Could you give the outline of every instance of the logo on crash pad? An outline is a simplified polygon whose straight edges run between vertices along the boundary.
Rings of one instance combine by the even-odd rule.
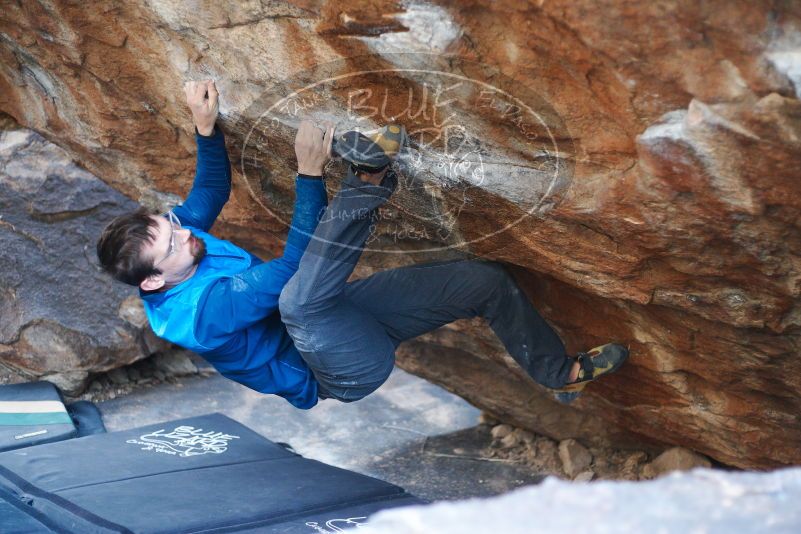
[[[313,521],[304,523],[309,527],[319,534],[335,534],[349,530],[353,527],[359,528],[366,525],[365,521],[368,517],[364,516],[362,517],[358,517],[338,519],[333,519],[326,521],[324,527],[317,522]]]
[[[227,451],[230,441],[240,437],[212,430],[208,431],[203,429],[183,425],[171,430],[161,429],[141,436],[137,439],[130,439],[125,442],[142,446],[141,450],[150,451],[183,457],[195,456],[205,454],[220,454]]]

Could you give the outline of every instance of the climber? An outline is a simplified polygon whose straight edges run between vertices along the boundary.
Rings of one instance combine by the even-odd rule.
[[[280,395],[297,407],[307,409],[326,397],[348,402],[366,397],[387,379],[393,367],[395,351],[400,343],[458,319],[482,315],[520,366],[537,382],[556,391],[558,399],[569,403],[590,381],[615,371],[628,356],[626,348],[614,343],[568,358],[560,338],[535,310],[503,265],[488,261],[456,260],[408,266],[377,273],[367,278],[347,282],[360,256],[377,208],[385,203],[397,185],[397,176],[389,163],[402,143],[402,129],[390,125],[373,140],[352,132],[336,137],[332,123],[301,122],[294,142],[299,170],[295,178],[296,202],[283,256],[266,262],[230,242],[212,236],[208,232],[228,198],[231,186],[231,171],[222,132],[216,124],[219,95],[214,81],[185,83],[186,98],[194,119],[198,149],[195,182],[185,202],[159,217],[141,209],[109,222],[96,244],[99,262],[115,279],[138,287],[148,319],[156,335],[200,354],[223,375],[257,391]],[[322,172],[333,150],[352,165],[329,207]]]

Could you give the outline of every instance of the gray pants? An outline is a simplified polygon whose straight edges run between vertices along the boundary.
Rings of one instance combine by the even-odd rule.
[[[564,346],[558,336],[537,312],[502,265],[489,261],[459,260],[416,265],[379,272],[365,279],[347,282],[360,256],[370,231],[374,210],[387,200],[396,187],[396,178],[390,170],[380,185],[367,184],[350,173],[322,217],[294,275],[282,291],[279,302],[281,317],[297,348],[319,382],[319,396],[347,402],[358,400],[375,391],[388,377],[394,366],[395,350],[400,343],[459,319],[480,316],[486,319],[511,356],[537,382],[547,387],[558,388],[566,384],[573,360],[566,356]]]

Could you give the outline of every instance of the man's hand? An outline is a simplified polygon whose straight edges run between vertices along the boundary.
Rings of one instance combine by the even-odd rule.
[[[207,80],[205,81],[191,81],[185,82],[184,87],[187,103],[192,113],[195,126],[200,134],[206,136],[210,136],[213,132],[214,125],[218,114],[218,92],[214,80]]]
[[[330,159],[335,127],[331,122],[325,121],[318,127],[313,121],[303,120],[300,125],[295,140],[295,148],[298,164],[298,173],[313,176],[321,176],[326,162]]]

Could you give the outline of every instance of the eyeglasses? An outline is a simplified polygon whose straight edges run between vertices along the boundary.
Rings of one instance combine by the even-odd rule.
[[[169,250],[166,256],[154,264],[154,268],[163,262],[171,256],[177,251],[177,243],[175,239],[175,233],[176,229],[179,230],[182,228],[181,223],[171,210],[170,210],[166,215],[170,224],[171,229]]]

